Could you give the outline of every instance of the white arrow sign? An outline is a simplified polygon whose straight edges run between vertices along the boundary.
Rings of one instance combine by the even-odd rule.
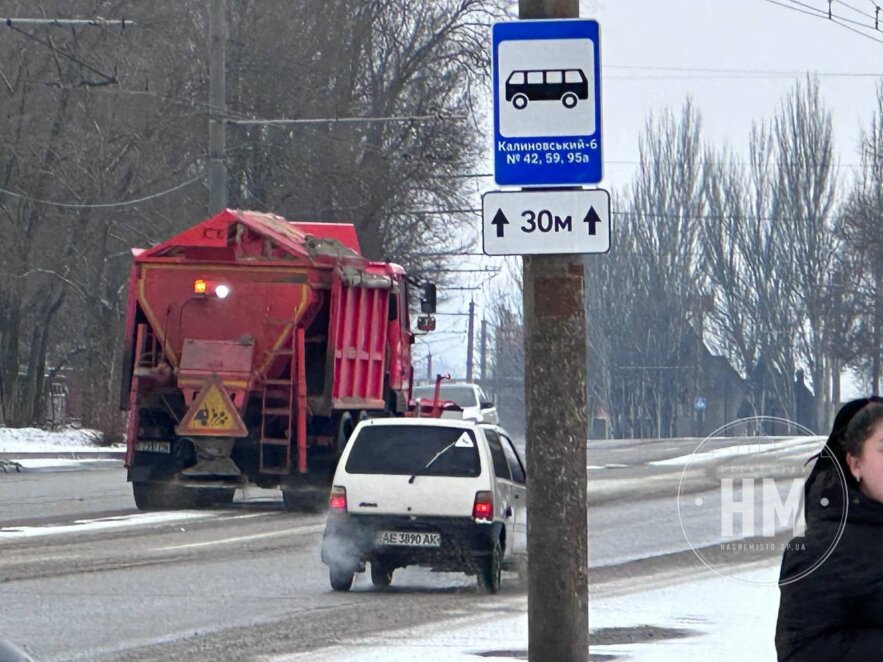
[[[610,195],[603,189],[583,190],[562,190],[548,191],[494,191],[483,195],[483,249],[485,254],[495,256],[512,255],[606,253],[610,247]]]

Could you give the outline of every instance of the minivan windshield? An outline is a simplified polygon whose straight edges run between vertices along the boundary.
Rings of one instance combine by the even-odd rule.
[[[452,401],[461,407],[473,407],[478,405],[474,388],[468,385],[448,384],[443,384],[440,388],[440,400]],[[433,400],[435,392],[435,385],[415,387],[413,390],[413,397],[426,400]]]
[[[453,427],[436,427],[420,425],[401,425],[391,426],[375,425],[362,428],[355,440],[345,467],[347,472],[353,474],[423,475],[458,477],[477,477],[481,471],[475,436],[471,430]]]

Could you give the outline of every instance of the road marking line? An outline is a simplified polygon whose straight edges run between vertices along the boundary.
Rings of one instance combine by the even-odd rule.
[[[203,542],[178,545],[166,546],[152,549],[151,551],[168,551],[203,547],[213,545],[234,543],[269,538],[285,536],[298,533],[317,533],[323,531],[325,527],[324,523],[306,526],[296,527],[264,533],[241,536]]]

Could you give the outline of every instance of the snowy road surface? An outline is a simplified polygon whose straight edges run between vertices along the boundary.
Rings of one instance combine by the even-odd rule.
[[[409,660],[430,655],[436,660],[518,659],[526,649],[526,598],[511,574],[504,577],[504,588],[497,596],[482,596],[471,577],[412,569],[397,571],[391,590],[376,592],[364,575],[358,576],[352,593],[331,593],[326,570],[317,557],[323,518],[285,513],[277,494],[260,490],[238,495],[234,508],[208,512],[137,513],[122,468],[93,466],[82,472],[0,474],[0,635],[24,647],[39,660]],[[587,459],[590,467],[590,569],[593,654],[633,660],[710,659],[708,651],[728,650],[741,630],[743,647],[731,659],[771,659],[770,629],[778,594],[774,585],[751,586],[716,576],[699,563],[680,534],[675,499],[683,463],[658,461],[691,455],[696,440],[650,442],[593,442]],[[773,452],[800,464],[819,444],[796,439]],[[733,572],[775,574],[775,558],[764,566],[732,568]],[[749,642],[741,629],[745,617],[757,620]]]

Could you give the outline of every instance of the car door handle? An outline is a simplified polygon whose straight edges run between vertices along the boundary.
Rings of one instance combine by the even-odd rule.
[[[511,506],[507,505],[506,504],[505,511],[505,517],[508,518],[512,517],[513,513],[513,510]]]

